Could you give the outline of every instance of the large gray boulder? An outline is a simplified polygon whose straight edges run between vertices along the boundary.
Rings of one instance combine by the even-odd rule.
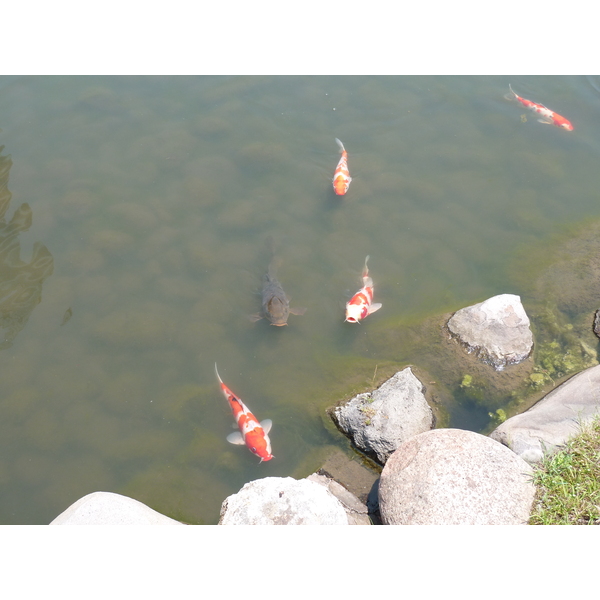
[[[412,368],[408,367],[398,372],[374,391],[360,394],[353,398],[345,405],[336,407],[332,415],[340,429],[353,440],[354,445],[367,454],[375,457],[383,465],[391,454],[407,439],[417,434],[430,429],[433,425],[433,414],[423,394],[423,385],[412,372]]]
[[[506,525],[527,524],[535,492],[531,479],[532,468],[529,464],[501,444],[485,436],[469,431],[454,429],[437,429],[420,434],[408,440],[389,458],[382,472],[379,487],[379,507],[383,524],[429,525],[488,524]]]
[[[450,333],[466,346],[468,352],[473,352],[483,361],[493,366],[497,371],[501,371],[508,365],[516,364],[526,359],[532,351],[533,345],[533,335],[530,328],[530,322],[518,295],[502,294],[488,299],[483,302],[459,310],[449,320],[447,326]]]
[[[140,502],[131,498],[114,493],[104,492],[94,492],[83,497],[69,507],[52,521],[49,525],[181,525],[183,524],[157,512]]]
[[[545,454],[551,454],[580,432],[582,426],[590,422],[600,411],[600,364],[580,372],[552,391],[526,412],[509,418],[490,434],[491,438],[504,444],[529,463],[536,463],[542,460]]]
[[[323,485],[306,479],[298,480],[291,478],[269,477],[248,482],[238,493],[226,498],[222,505],[219,525],[349,525],[348,519],[344,507]]]

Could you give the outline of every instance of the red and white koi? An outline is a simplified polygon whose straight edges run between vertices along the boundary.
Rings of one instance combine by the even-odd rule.
[[[335,170],[333,180],[333,187],[336,195],[345,195],[349,188],[352,179],[349,173],[347,161],[348,155],[341,141],[336,138],[336,141],[340,148],[341,153],[341,157]]]
[[[573,131],[574,127],[567,119],[542,105],[521,97],[517,95],[509,84],[510,93],[505,96],[506,99],[519,101],[522,105],[542,116],[537,120],[542,123],[549,124],[565,129],[569,131]]]
[[[256,418],[247,407],[223,382],[220,377],[215,362],[215,371],[220,384],[221,389],[231,408],[235,419],[240,431],[231,434],[226,437],[227,441],[236,445],[246,445],[250,451],[261,459],[260,462],[272,460],[273,456],[271,452],[271,445],[268,433],[272,426],[272,421],[268,419],[259,423]]]
[[[373,281],[369,274],[367,263],[370,256],[366,256],[365,263],[362,275],[363,282],[363,286],[350,300],[346,305],[346,316],[345,321],[352,323],[357,323],[362,319],[366,318],[370,314],[380,309],[382,305],[381,303],[372,303],[373,297]]]

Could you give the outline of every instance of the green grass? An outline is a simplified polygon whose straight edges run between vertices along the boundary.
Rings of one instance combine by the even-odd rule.
[[[546,458],[534,471],[534,480],[537,490],[529,523],[535,525],[573,525],[600,524],[600,418],[596,418],[589,426],[585,427],[579,435],[568,442],[563,450]]]

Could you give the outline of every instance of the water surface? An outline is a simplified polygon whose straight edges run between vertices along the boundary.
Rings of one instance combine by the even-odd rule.
[[[266,476],[307,476],[335,446],[349,452],[347,441],[331,427],[324,410],[339,399],[413,360],[410,345],[382,350],[381,335],[501,293],[521,293],[526,309],[529,290],[514,261],[520,252],[543,244],[566,225],[599,217],[598,187],[600,80],[583,77],[426,77],[0,77],[0,137],[11,196],[5,192],[4,243],[0,396],[0,523],[47,523],[84,494],[100,490],[127,494],[170,516],[192,523],[216,523],[222,500],[250,480]],[[215,360],[225,382],[240,395],[259,419],[271,418],[274,460],[263,464],[244,448],[226,443],[232,420],[213,376]],[[260,282],[269,260],[267,241],[272,236],[282,261],[277,276],[295,305],[308,308],[304,316],[290,316],[287,328],[249,320],[260,308]],[[343,305],[360,286],[360,273],[366,254],[382,309],[357,326],[343,323]],[[545,104],[572,120],[573,133],[538,123],[532,113],[504,99],[509,82],[520,95]],[[330,180],[339,157],[336,136],[348,149],[352,185],[344,199],[334,196]],[[464,410],[452,413],[450,426],[480,429]]]

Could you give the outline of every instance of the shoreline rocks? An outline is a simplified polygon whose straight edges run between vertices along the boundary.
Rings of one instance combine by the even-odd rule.
[[[219,524],[340,524],[361,525],[381,522],[385,524],[527,524],[535,493],[531,477],[533,465],[579,432],[580,427],[600,413],[600,364],[578,373],[548,394],[527,411],[508,419],[488,436],[461,429],[434,429],[433,413],[424,395],[425,388],[409,367],[398,372],[376,390],[362,394],[328,412],[341,430],[352,439],[356,447],[384,465],[379,479],[341,452],[327,461],[323,468],[304,479],[269,477],[249,482],[238,492],[223,500]],[[504,294],[456,312],[447,322],[448,331],[483,362],[500,371],[529,357],[534,346],[528,318],[517,295]],[[78,500],[50,524],[181,524],[130,498],[105,492],[96,492]]]

